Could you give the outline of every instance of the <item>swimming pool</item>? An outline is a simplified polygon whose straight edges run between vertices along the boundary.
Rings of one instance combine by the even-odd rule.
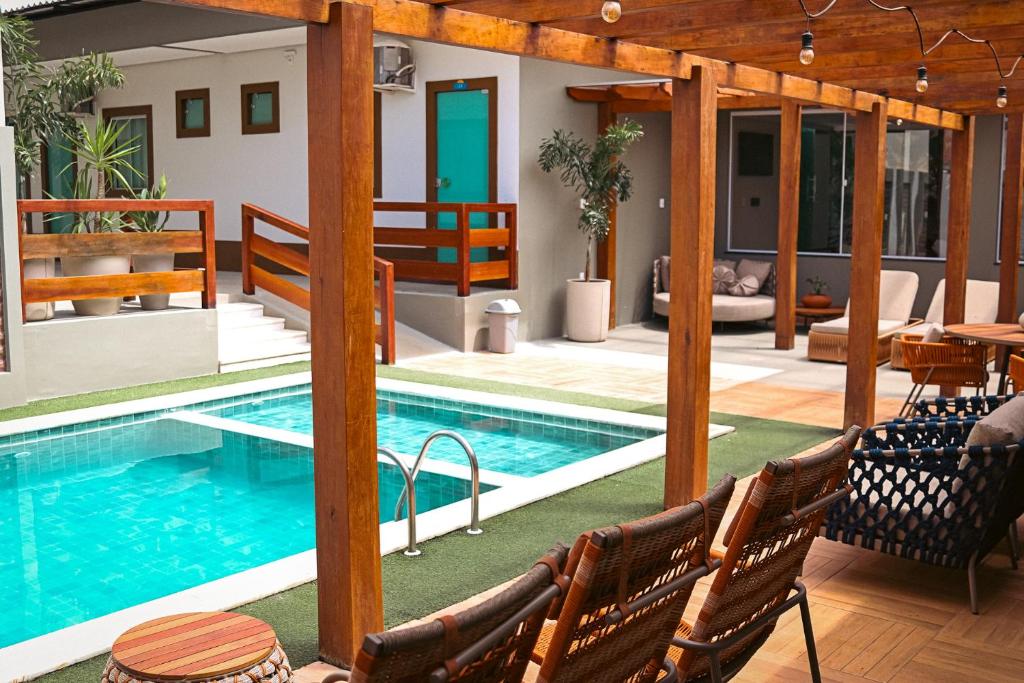
[[[78,659],[102,650],[125,623],[136,623],[145,606],[160,604],[206,590],[200,601],[204,609],[226,608],[271,593],[315,578],[311,406],[308,376],[268,381],[69,414],[0,424],[0,580],[7,608],[0,613],[0,674],[7,674],[6,664],[21,665],[30,650],[39,661]],[[407,464],[433,430],[453,429],[468,438],[480,459],[482,519],[663,455],[663,419],[380,380],[378,388],[378,442],[399,452]],[[466,526],[471,488],[465,454],[456,445],[440,441],[416,481],[420,540]],[[382,550],[389,553],[405,544],[405,521],[391,522],[404,482],[395,465],[378,462]],[[228,582],[261,570],[258,588]],[[17,675],[47,670],[24,664]],[[63,629],[76,634],[53,645]]]

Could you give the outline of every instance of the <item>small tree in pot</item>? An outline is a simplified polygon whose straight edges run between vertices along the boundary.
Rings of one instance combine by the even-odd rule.
[[[547,173],[559,169],[562,183],[576,192],[582,201],[578,227],[587,237],[585,265],[582,279],[568,280],[567,297],[567,330],[569,338],[578,341],[602,341],[607,339],[610,281],[591,278],[593,246],[607,239],[610,227],[610,213],[616,201],[627,202],[632,192],[632,173],[618,158],[644,134],[640,123],[628,120],[620,124],[611,126],[591,145],[573,133],[557,130],[541,143],[539,165]]]

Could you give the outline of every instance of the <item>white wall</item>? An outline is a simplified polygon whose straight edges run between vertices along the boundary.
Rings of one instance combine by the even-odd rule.
[[[153,105],[153,138],[154,174],[167,173],[171,198],[212,198],[215,202],[218,240],[240,240],[240,203],[251,202],[304,224],[307,220],[307,140],[305,47],[289,47],[128,66],[124,68],[127,84],[123,89],[102,92],[96,107]],[[498,201],[518,201],[519,62],[516,57],[410,41],[418,66],[418,90],[414,93],[383,93],[382,107],[383,200],[424,201],[426,192],[426,81],[497,76],[499,86]],[[281,132],[275,134],[241,135],[241,84],[267,81],[280,82]],[[175,90],[209,88],[211,92],[211,137],[177,139],[175,129]],[[178,220],[177,224],[187,228],[195,224]]]

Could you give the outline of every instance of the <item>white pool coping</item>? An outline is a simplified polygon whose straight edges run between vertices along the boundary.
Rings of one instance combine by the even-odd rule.
[[[153,618],[181,612],[226,610],[316,580],[316,550],[310,550],[59,630],[0,649],[0,681],[22,682],[106,652],[116,638],[128,628]],[[0,436],[140,413],[170,411],[163,417],[307,447],[314,445],[311,436],[190,411],[172,410],[194,404],[310,383],[311,375],[307,372],[16,420],[0,423]],[[521,477],[481,469],[480,482],[501,487],[480,495],[479,503],[481,521],[656,459],[665,454],[664,434],[532,477]],[[556,402],[487,393],[383,378],[377,378],[378,389],[664,431],[666,418]],[[417,515],[417,537],[420,542],[466,527],[470,518],[471,500],[466,499]],[[408,536],[405,520],[380,524],[381,555],[405,549]],[[428,459],[422,469],[469,480],[469,466]],[[710,424],[709,439],[734,431],[732,427]],[[410,467],[413,459],[409,453],[398,455]]]

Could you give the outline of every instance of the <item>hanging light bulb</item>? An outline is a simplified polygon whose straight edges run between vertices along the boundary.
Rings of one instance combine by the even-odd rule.
[[[929,86],[927,71],[926,66],[920,66],[918,69],[918,75],[916,83],[916,91],[919,93],[925,93]]]
[[[804,66],[809,65],[814,61],[815,55],[813,44],[813,35],[809,30],[802,33],[802,48],[799,54],[799,60]]]
[[[622,11],[620,2],[613,0],[609,0],[603,3],[601,12],[602,18],[608,23],[616,23],[621,17]]]
[[[998,91],[998,95],[996,99],[996,104],[998,108],[1005,108],[1008,104],[1007,89],[1005,85],[1000,85]]]

